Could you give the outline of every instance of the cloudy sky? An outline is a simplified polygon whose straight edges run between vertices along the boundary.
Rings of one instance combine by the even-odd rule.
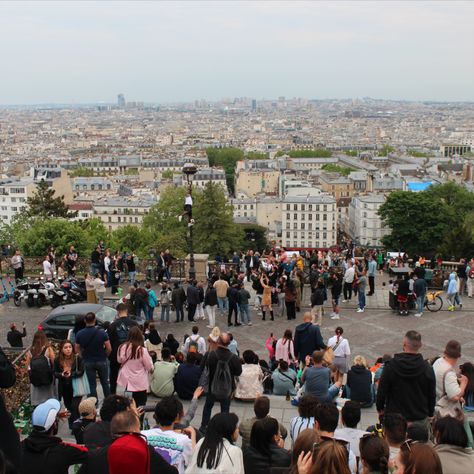
[[[168,102],[243,96],[259,98],[290,97],[325,98],[370,97],[418,100],[474,100],[474,2],[441,1],[303,2],[233,2],[228,0],[220,2],[110,2],[0,2],[0,104],[113,102],[120,91],[129,99],[150,102]]]

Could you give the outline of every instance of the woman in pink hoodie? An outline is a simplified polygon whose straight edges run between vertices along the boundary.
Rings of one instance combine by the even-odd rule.
[[[153,364],[152,359],[144,345],[144,338],[141,330],[137,327],[132,327],[129,331],[127,341],[119,347],[117,355],[117,361],[121,366],[118,377],[117,383],[125,388],[126,391],[131,392],[137,406],[142,406],[146,405],[147,397],[147,391],[149,387],[149,380],[148,375],[153,369]]]

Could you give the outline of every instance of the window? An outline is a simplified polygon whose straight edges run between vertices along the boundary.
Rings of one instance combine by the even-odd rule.
[[[14,187],[10,188],[10,194],[24,194],[25,192],[25,188],[21,187],[19,188]]]
[[[305,228],[305,223],[301,223],[301,229],[304,230]]]
[[[308,223],[308,229],[311,230],[312,228],[312,223]]]
[[[323,207],[323,211],[327,211],[327,205],[324,205]]]
[[[297,208],[297,204],[294,204],[293,210],[294,209],[296,212]]]
[[[327,237],[327,233],[325,232],[323,232],[323,239],[326,239]]]
[[[326,221],[327,219],[327,214],[323,214],[323,221]]]
[[[320,215],[318,214],[316,214],[316,220],[319,221],[320,219]]]
[[[247,217],[247,212],[245,210],[244,214],[244,217]]]
[[[15,212],[19,209],[17,207],[13,207],[11,208],[12,212]]]
[[[316,205],[316,211],[317,211],[321,210],[319,209],[319,205]]]
[[[318,232],[316,232],[316,239],[319,239],[320,233]]]
[[[298,218],[298,214],[296,213],[294,213],[294,219],[297,220]]]
[[[64,315],[60,315],[48,321],[49,324],[54,324],[60,326],[74,326],[75,320],[75,315],[73,314],[68,314]]]
[[[309,204],[309,211],[312,211],[312,204]]]
[[[297,225],[296,221],[293,225],[293,228],[296,229],[297,229]]]
[[[286,238],[288,238],[289,240],[290,236],[290,232],[287,231],[286,234]]]
[[[305,220],[305,214],[302,214],[301,216],[301,220]]]
[[[312,213],[308,214],[308,218],[311,222],[312,220],[312,214],[310,214]]]
[[[108,217],[108,222],[111,222],[111,216]]]
[[[363,217],[366,218],[367,218],[367,212],[363,212]]]
[[[290,205],[288,204],[287,203],[286,208],[287,211],[290,210]]]
[[[301,210],[304,211],[305,210],[305,206],[303,203],[301,206]]]
[[[17,198],[12,197],[11,200],[12,203],[16,202]]]
[[[248,209],[247,208],[247,205],[244,205],[244,210]]]
[[[138,223],[138,217],[135,217],[135,223]]]
[[[288,221],[289,219],[290,221],[290,213],[287,213],[286,217]]]

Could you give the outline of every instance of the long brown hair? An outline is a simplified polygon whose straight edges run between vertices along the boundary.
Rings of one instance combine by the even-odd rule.
[[[400,452],[402,464],[404,465],[404,473],[407,474],[425,473],[436,474],[442,474],[442,466],[437,452],[431,447],[425,444],[419,443],[414,443],[410,445],[409,443],[404,443],[401,447]]]
[[[74,346],[70,340],[64,340],[60,343],[59,350],[59,356],[58,354],[60,368],[61,367],[63,367],[66,360],[70,363],[71,367],[75,360],[75,350]],[[64,356],[63,349],[66,344],[70,344],[72,348],[72,352],[70,358],[66,358],[65,354]]]
[[[292,333],[290,329],[286,329],[283,336],[283,339],[288,341],[292,341]]]
[[[144,347],[144,337],[142,332],[139,327],[135,326],[131,328],[130,327],[127,340],[124,344],[131,347],[131,354],[130,359],[136,359],[141,357],[142,349],[140,349]]]
[[[41,354],[41,353],[45,347],[49,347],[49,341],[44,331],[40,330],[39,330],[37,331],[36,331],[33,337],[33,341],[31,347],[31,353],[33,356],[37,356]]]
[[[332,439],[322,443],[319,447],[315,457],[313,455],[313,464],[311,474],[323,473],[326,474],[351,474],[348,464],[348,448],[336,440]]]
[[[312,451],[314,443],[316,443],[320,441],[319,435],[314,429],[309,428],[300,432],[296,440],[295,441],[292,453],[292,460],[290,468],[290,474],[298,474],[298,470],[297,463],[299,455],[303,452],[305,453],[309,451]]]

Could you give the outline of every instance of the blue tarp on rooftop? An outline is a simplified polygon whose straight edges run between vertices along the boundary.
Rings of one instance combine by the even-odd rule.
[[[431,184],[432,186],[432,181],[428,181],[430,182],[408,182],[407,185],[409,191],[417,192],[426,190]]]

